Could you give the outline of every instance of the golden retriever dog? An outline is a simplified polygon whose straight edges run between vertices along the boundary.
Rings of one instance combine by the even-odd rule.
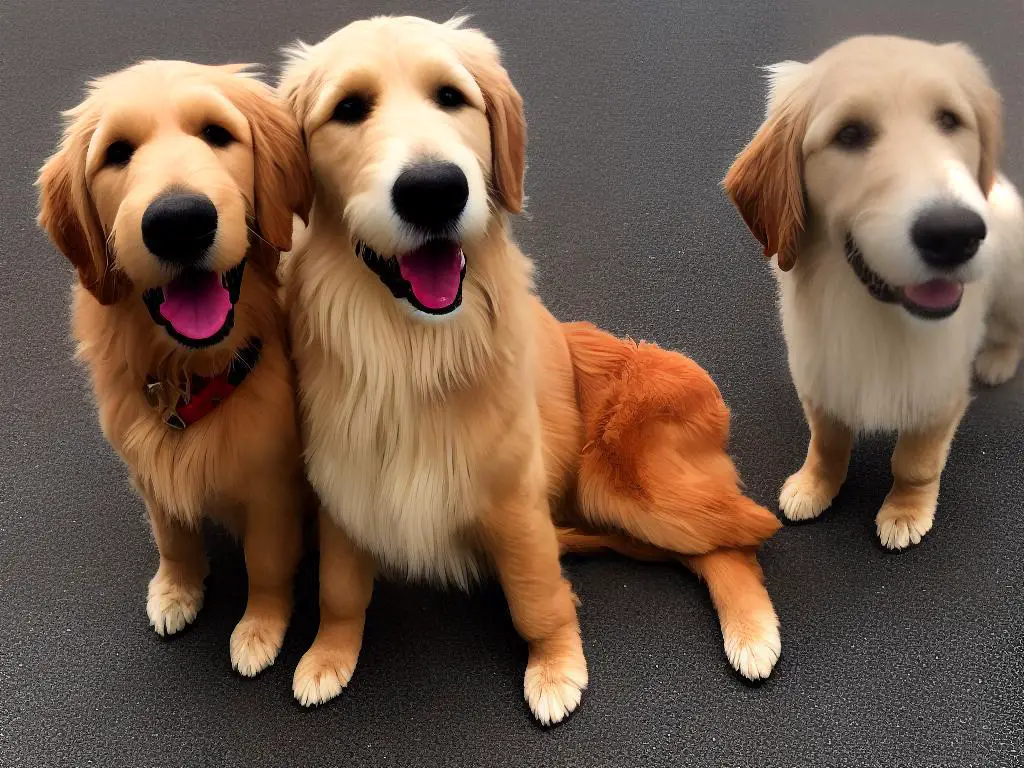
[[[292,371],[276,270],[280,252],[291,247],[292,214],[307,215],[312,191],[302,140],[291,114],[270,89],[248,76],[240,66],[212,67],[173,61],[148,61],[92,82],[84,102],[67,113],[62,144],[40,171],[40,223],[79,273],[73,293],[73,332],[91,376],[102,432],[128,466],[133,485],[145,501],[159,555],[159,566],[148,587],[148,620],[159,635],[175,634],[194,620],[202,604],[207,567],[200,525],[204,516],[216,519],[242,538],[248,575],[248,605],[229,642],[232,665],[242,675],[253,676],[275,661],[291,614],[293,573],[300,553],[302,503],[308,492],[303,475]]]
[[[830,505],[846,478],[853,440],[858,431],[896,430],[900,434],[892,459],[893,485],[875,520],[882,545],[898,550],[920,542],[933,524],[942,472],[954,433],[968,403],[972,367],[982,381],[997,385],[1013,376],[1020,360],[1024,314],[1022,203],[1012,185],[997,172],[1001,127],[1001,101],[980,61],[962,44],[937,45],[894,37],[857,37],[841,43],[809,63],[787,62],[770,67],[767,118],[728,172],[723,185],[768,256],[777,255],[775,272],[790,369],[810,426],[810,443],[804,464],[783,486],[779,504],[789,520],[813,519]]]
[[[526,136],[522,103],[488,37],[457,19],[441,25],[420,19],[385,17],[355,22],[314,46],[299,44],[291,50],[279,89],[293,108],[305,136],[316,189],[309,227],[292,256],[287,288],[309,478],[321,498],[320,630],[295,672],[293,693],[305,705],[324,703],[347,686],[356,665],[376,571],[465,588],[487,573],[496,573],[506,595],[514,625],[530,647],[523,692],[535,717],[543,724],[558,723],[577,707],[588,678],[572,588],[560,571],[559,553],[609,548],[648,560],[679,556],[708,583],[719,616],[729,661],[748,679],[768,676],[780,652],[778,624],[754,550],[780,526],[773,514],[741,495],[734,466],[725,451],[729,414],[711,378],[691,360],[650,345],[618,340],[586,324],[560,325],[533,294],[531,263],[511,239],[508,216],[522,211]]]

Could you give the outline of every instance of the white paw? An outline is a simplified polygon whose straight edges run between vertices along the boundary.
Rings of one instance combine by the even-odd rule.
[[[310,707],[326,703],[340,694],[351,680],[355,667],[355,659],[349,654],[335,652],[327,649],[319,649],[314,646],[304,654],[295,671],[293,679],[293,695],[303,706]]]
[[[273,664],[281,647],[286,628],[286,624],[276,620],[243,616],[233,631],[230,640],[230,656],[233,668],[240,674],[246,677],[253,677]]]
[[[743,622],[735,622],[723,630],[725,652],[731,664],[741,675],[750,680],[758,680],[766,678],[770,675],[781,654],[781,642],[778,619],[773,612],[759,614],[745,618]]]
[[[876,517],[876,528],[881,543],[890,550],[900,550],[919,543],[932,526],[934,518],[934,507],[925,507],[899,506],[886,502]]]
[[[1012,379],[1016,372],[1021,358],[1021,349],[1012,346],[994,346],[986,347],[980,352],[975,361],[975,370],[978,380],[990,386],[996,386],[1004,383]]]
[[[588,683],[588,675],[586,663],[581,654],[578,659],[570,657],[557,660],[532,663],[527,666],[524,682],[524,694],[532,713],[539,723],[545,726],[557,724],[563,720],[577,708]]]
[[[829,507],[837,491],[830,488],[827,482],[802,469],[787,479],[780,493],[779,506],[785,517],[792,521],[803,521],[816,518]]]
[[[147,614],[151,625],[160,636],[172,635],[180,631],[194,620],[202,606],[204,593],[202,580],[195,584],[189,584],[175,581],[159,573],[149,581],[147,603]]]

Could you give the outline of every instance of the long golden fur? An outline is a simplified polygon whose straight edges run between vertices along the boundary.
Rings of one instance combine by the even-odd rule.
[[[134,486],[145,500],[161,561],[149,585],[147,610],[151,624],[160,635],[176,633],[193,620],[201,607],[206,566],[200,523],[208,515],[241,536],[249,580],[248,605],[230,640],[231,661],[247,677],[274,663],[291,613],[291,581],[301,545],[301,507],[305,491],[295,410],[294,383],[276,272],[280,251],[291,247],[292,212],[306,216],[312,191],[302,141],[290,113],[265,86],[245,74],[243,66],[209,67],[182,62],[148,61],[93,82],[83,103],[68,112],[62,144],[40,172],[40,223],[79,272],[73,295],[73,334],[91,375],[102,432],[126,463]],[[220,342],[196,349],[183,346],[152,320],[142,298],[145,291],[163,286],[177,273],[148,251],[140,226],[148,204],[171,188],[206,194],[217,209],[216,241],[207,254],[206,269],[224,274],[247,258],[230,333]],[[262,340],[260,360],[236,391],[205,417],[181,431],[172,430],[143,394],[147,379],[170,391],[185,388],[193,375],[212,376],[224,371],[249,339]],[[210,124],[229,132],[232,140],[223,147],[203,140]],[[134,149],[129,158],[108,162],[115,141]]]
[[[763,124],[728,172],[723,185],[769,258],[777,255],[779,302],[792,376],[812,431],[805,464],[784,483],[779,504],[787,519],[804,520],[818,516],[829,506],[845,481],[854,437],[860,431],[895,430],[900,436],[891,464],[895,483],[875,519],[879,540],[891,550],[918,544],[934,523],[940,479],[952,439],[968,402],[972,370],[987,384],[1000,384],[1015,375],[1024,343],[1024,214],[1017,191],[998,171],[1002,127],[1000,98],[980,60],[963,44],[938,45],[898,37],[864,36],[843,41],[809,63],[785,62],[769,68],[768,110]],[[960,264],[935,264],[913,234],[924,212],[954,208],[984,225],[971,253]],[[929,286],[942,288],[952,298],[927,315],[912,299]],[[870,291],[851,264],[874,274]]]
[[[741,494],[734,466],[725,452],[729,413],[708,374],[686,358],[651,345],[620,341],[586,324],[560,325],[534,295],[531,263],[512,241],[507,216],[522,210],[526,136],[522,104],[490,39],[457,20],[441,25],[409,17],[357,21],[317,45],[293,48],[280,86],[305,132],[316,190],[309,228],[293,257],[287,288],[309,478],[321,498],[321,622],[319,634],[295,671],[294,695],[305,704],[323,703],[340,692],[355,670],[375,569],[462,587],[493,569],[505,590],[515,626],[530,646],[524,688],[532,713],[543,723],[557,723],[576,708],[588,680],[571,587],[561,574],[559,552],[609,548],[647,559],[681,556],[708,583],[720,616],[729,660],[746,677],[768,675],[781,651],[777,621],[753,550],[779,527],[773,515]],[[455,163],[464,175],[469,194],[455,233],[466,259],[461,309],[438,319],[397,299],[363,260],[368,250],[392,259],[422,246],[426,238],[401,222],[391,206],[396,174],[427,157]]]

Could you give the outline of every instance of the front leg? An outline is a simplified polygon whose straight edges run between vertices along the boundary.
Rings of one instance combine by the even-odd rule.
[[[204,581],[208,570],[200,525],[188,526],[171,517],[147,496],[146,506],[160,559],[158,569],[148,585],[147,613],[151,625],[160,636],[175,634],[193,621],[202,606],[204,594]]]
[[[588,675],[576,613],[576,600],[570,585],[561,572],[556,531],[550,516],[542,476],[539,472],[521,487],[513,490],[490,511],[484,521],[484,543],[495,567],[507,599],[514,625],[529,647],[529,657],[524,684],[525,697],[536,719],[543,725],[555,725],[575,710],[588,683]]]
[[[320,603],[320,627],[314,643],[301,659],[294,673],[293,694],[304,707],[322,704],[337,696],[347,685],[354,672],[361,646],[366,612],[372,593],[376,565],[370,557],[356,548],[327,512],[321,509],[319,520],[320,575],[319,581]]]
[[[964,402],[953,408],[948,416],[932,426],[918,430],[901,432],[891,460],[894,482],[876,518],[877,531],[882,544],[890,549],[897,550],[919,543],[932,526],[938,498],[941,474],[946,461],[952,440],[966,407]]]
[[[303,496],[298,484],[283,479],[279,482],[255,483],[246,502],[244,526],[242,536],[248,580],[248,595],[246,611],[232,633],[230,640],[230,654],[233,668],[245,677],[253,677],[273,663],[280,649],[292,613],[292,581],[301,552],[301,505]]]
[[[810,520],[817,517],[830,506],[846,478],[853,444],[853,435],[851,429],[806,400],[803,405],[810,430],[810,440],[805,461],[801,469],[787,479],[780,494],[779,505],[785,517],[792,521]]]

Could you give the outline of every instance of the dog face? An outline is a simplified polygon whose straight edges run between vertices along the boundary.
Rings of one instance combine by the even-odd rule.
[[[266,87],[244,75],[243,67],[209,67],[180,62],[146,62],[93,82],[86,100],[66,114],[68,121],[61,147],[40,172],[40,223],[78,270],[81,282],[103,304],[142,299],[155,323],[184,348],[209,347],[225,339],[231,331],[247,256],[274,275],[280,250],[290,249],[293,211],[305,217],[310,204],[311,184],[300,136],[291,116]]]
[[[514,213],[522,211],[525,133],[521,99],[501,66],[496,46],[479,31],[461,28],[461,18],[442,25],[415,18],[377,18],[353,23],[313,47],[300,44],[290,49],[281,87],[304,131],[319,200],[342,222],[356,254],[417,317],[447,317],[461,305],[464,275],[473,268],[473,245],[486,235],[497,208]]]
[[[789,62],[771,67],[768,115],[756,136],[736,161],[723,183],[751,229],[764,245],[767,256],[777,253],[781,270],[793,267],[805,229],[813,229],[838,247],[873,297],[902,305],[910,314],[931,319],[947,317],[957,310],[965,283],[983,276],[991,253],[983,246],[988,227],[987,195],[994,183],[1000,140],[1000,101],[980,62],[962,44],[938,45],[897,38],[866,37],[849,39],[808,64]]]

